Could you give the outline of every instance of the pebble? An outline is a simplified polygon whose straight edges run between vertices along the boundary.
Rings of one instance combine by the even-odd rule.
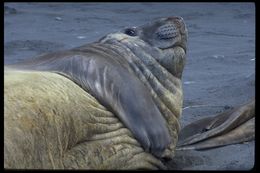
[[[62,18],[60,17],[55,17],[55,20],[60,21],[62,21]]]
[[[87,37],[83,36],[77,36],[78,39],[85,39]]]

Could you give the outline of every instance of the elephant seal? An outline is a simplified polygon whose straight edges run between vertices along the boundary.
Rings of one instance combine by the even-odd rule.
[[[109,34],[98,41],[94,43],[88,44],[69,50],[46,54],[28,61],[8,66],[11,68],[26,70],[45,71],[57,73],[70,79],[92,95],[103,105],[117,115],[126,127],[130,130],[146,151],[151,153],[158,157],[164,157],[166,149],[174,150],[178,137],[178,133],[180,129],[179,120],[181,114],[183,97],[182,94],[181,77],[185,62],[186,47],[187,39],[187,29],[183,20],[181,17],[170,17],[159,19],[138,27],[127,28],[119,32]],[[173,125],[172,129],[167,128],[167,124]]]
[[[179,140],[177,146],[177,150],[184,150],[197,149],[195,150],[207,149],[233,144],[239,143],[252,140],[255,138],[255,98],[252,98],[251,100],[244,104],[235,108],[216,115],[207,117],[194,122],[184,127],[181,131],[179,135]]]

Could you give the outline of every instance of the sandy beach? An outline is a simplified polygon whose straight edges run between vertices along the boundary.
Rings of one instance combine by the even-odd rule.
[[[183,75],[184,105],[181,120],[182,127],[194,121],[223,111],[244,103],[255,96],[255,3],[5,3],[4,20],[4,63],[8,64],[17,62],[41,54],[75,47],[95,41],[107,34],[131,26],[140,25],[159,17],[180,16],[184,18],[189,31],[187,55],[187,60]],[[168,169],[189,170],[248,170],[254,168],[255,158],[255,141],[202,151],[176,151],[175,159],[167,163]]]

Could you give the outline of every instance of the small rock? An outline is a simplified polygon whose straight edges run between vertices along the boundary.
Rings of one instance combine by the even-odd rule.
[[[232,109],[232,106],[226,105],[224,106],[224,110]]]
[[[83,36],[77,36],[78,39],[85,39],[87,37]]]
[[[55,17],[55,20],[60,21],[62,21],[62,18],[60,17]]]
[[[185,81],[184,84],[187,84],[185,85],[195,83],[195,81]]]
[[[213,55],[213,57],[217,59],[218,58],[224,58],[226,56],[222,55]]]

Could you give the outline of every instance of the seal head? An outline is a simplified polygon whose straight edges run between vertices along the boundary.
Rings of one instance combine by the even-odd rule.
[[[100,40],[100,42],[105,42],[110,39],[127,40],[133,42],[138,42],[142,41],[149,45],[153,49],[150,49],[150,53],[155,55],[154,58],[164,67],[171,73],[176,77],[181,78],[183,70],[185,64],[185,60],[181,59],[177,59],[183,57],[175,54],[178,52],[173,52],[172,48],[177,47],[181,47],[179,54],[185,54],[187,49],[187,43],[188,31],[182,17],[174,16],[175,17],[161,18],[150,22],[144,25],[135,27],[129,27],[122,30],[122,32],[109,34]],[[163,50],[158,52],[158,49]]]

